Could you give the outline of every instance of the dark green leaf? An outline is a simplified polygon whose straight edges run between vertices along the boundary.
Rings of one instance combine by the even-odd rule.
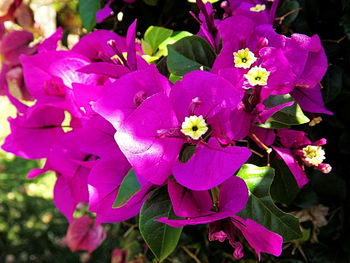
[[[182,163],[186,163],[193,155],[195,153],[196,147],[197,146],[188,143],[184,143],[180,151],[179,158],[179,159]]]
[[[305,262],[300,260],[294,259],[277,259],[276,263],[303,263]]]
[[[285,0],[287,1],[283,1],[283,3],[279,9],[278,8],[277,15],[279,17],[281,17],[295,10],[300,7],[299,2],[295,0]],[[290,15],[285,16],[283,20],[282,19],[282,24],[289,24],[293,22],[297,17],[299,13],[299,11],[295,11],[295,12],[288,14]]]
[[[173,211],[171,202],[168,195],[166,187],[161,187],[152,192],[143,205],[141,209],[140,214],[139,226],[141,234],[149,247],[153,253],[159,261],[163,261],[167,256],[169,256],[176,247],[182,231],[182,228],[174,228],[162,223],[153,220],[162,217],[166,217],[174,219],[177,218]]]
[[[158,2],[158,0],[143,0],[143,2],[150,6],[157,6]]]
[[[125,177],[122,182],[119,188],[119,190],[115,201],[113,205],[113,208],[117,208],[122,206],[136,193],[140,190],[141,186],[136,176],[133,168],[132,168]]]
[[[327,245],[320,243],[316,243],[312,244],[307,244],[303,246],[303,250],[310,263],[316,263],[320,262],[325,263],[348,263],[349,261],[341,252],[339,248],[340,247],[336,247]]]
[[[173,31],[173,30],[168,29],[160,27],[154,26],[150,26],[146,31],[144,36],[144,40],[150,45],[152,51],[151,54],[145,53],[149,55],[154,55],[158,48],[160,44],[172,35]]]
[[[340,67],[335,65],[335,66],[329,68],[329,69],[326,74],[322,83],[324,83],[323,95],[324,97],[325,103],[328,103],[335,99],[340,93],[342,89],[343,85],[343,71]]]
[[[190,36],[181,39],[172,45],[168,45],[168,56],[167,63],[170,74],[171,73],[178,76],[182,76],[192,71],[201,69],[209,71],[214,62],[216,56],[214,51],[209,43],[204,39],[198,36]]]
[[[193,34],[187,31],[176,31],[168,38],[159,45],[159,49],[163,49],[167,50],[167,45],[170,45],[175,43],[181,39],[190,36],[194,35]]]
[[[278,160],[273,154],[271,160],[271,165],[275,170],[275,176],[273,182],[271,186],[271,196],[275,201],[286,204],[288,205],[292,203],[298,194],[300,190],[294,177],[287,166],[282,160]]]
[[[96,19],[96,12],[101,8],[100,4],[100,0],[80,0],[79,3],[79,13],[81,17],[82,21],[83,27],[89,32],[93,29],[97,22]]]
[[[333,174],[324,174],[317,170],[314,170],[311,180],[312,187],[315,191],[323,203],[332,203],[332,204],[344,201],[346,199],[347,191],[346,184],[343,178]]]
[[[302,234],[300,230],[298,219],[289,214],[286,213],[276,207],[270,195],[270,189],[274,176],[274,169],[270,167],[260,167],[250,164],[244,164],[238,173],[237,176],[245,180],[249,190],[249,199],[245,207],[238,215],[245,219],[249,218],[259,223],[268,229],[283,236],[283,242],[288,242],[294,239],[302,238]]]
[[[345,15],[343,15],[340,21],[340,25],[343,26],[345,34],[346,34],[348,39],[350,40],[350,15],[348,11]]]
[[[339,139],[339,143],[338,143],[340,151],[345,154],[350,155],[350,133],[346,131],[342,133]]]
[[[160,73],[164,76],[168,78],[170,74],[169,70],[168,72],[167,61],[167,57],[162,57],[158,62],[156,65],[157,68]]]
[[[319,201],[318,197],[316,193],[312,188],[310,184],[308,184],[302,188],[293,203],[295,205],[302,208],[306,208],[317,205]]]
[[[284,108],[274,114],[267,120],[265,124],[257,124],[258,126],[266,128],[281,128],[288,127],[292,125],[298,125],[306,123],[310,121],[303,113],[300,107],[289,94],[284,95],[272,95],[267,98],[264,102],[267,109],[293,101],[294,101],[293,105]]]

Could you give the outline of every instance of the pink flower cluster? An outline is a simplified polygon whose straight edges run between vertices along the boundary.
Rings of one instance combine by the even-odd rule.
[[[259,256],[262,251],[278,256],[281,252],[282,237],[250,219],[243,219],[237,215],[245,206],[250,195],[244,180],[234,175],[248,160],[254,151],[244,142],[248,137],[269,154],[272,149],[285,161],[300,187],[308,182],[304,166],[312,166],[326,173],[332,168],[323,162],[325,139],[312,143],[302,131],[261,127],[272,115],[297,102],[304,112],[332,114],[324,106],[319,83],[327,69],[327,60],[318,36],[293,35],[289,38],[274,32],[273,23],[278,2],[243,0],[223,3],[226,17],[222,20],[215,20],[213,6],[197,1],[201,11],[198,20],[201,24],[199,35],[205,38],[218,53],[211,71],[196,70],[187,74],[173,84],[152,65],[143,60],[141,46],[135,42],[136,20],[129,28],[126,38],[105,30],[97,30],[85,36],[69,51],[57,50],[57,42],[63,33],[60,29],[36,48],[25,45],[33,37],[24,33],[9,33],[1,37],[0,48],[7,61],[16,63],[5,65],[2,72],[12,65],[22,72],[27,96],[35,100],[34,106],[28,106],[8,93],[18,110],[17,118],[9,119],[12,131],[1,148],[25,159],[46,158],[45,167],[29,171],[28,177],[32,178],[50,170],[56,172],[57,178],[54,190],[54,203],[72,224],[67,237],[72,249],[94,250],[105,237],[98,226],[102,223],[120,222],[136,216],[150,193],[166,184],[175,215],[184,219],[170,219],[163,217],[156,220],[174,227],[209,223],[209,239],[223,242],[226,238],[234,249],[234,258],[243,258],[243,247],[238,238],[242,234]],[[121,183],[132,168],[141,187],[124,205],[113,208]],[[80,224],[74,222],[73,213],[80,202],[88,203],[90,212],[96,213],[95,225],[85,216]],[[268,107],[266,101],[273,96],[291,96],[290,101]],[[18,35],[21,42],[11,49],[7,39]],[[2,87],[7,87],[8,70],[0,79]],[[13,53],[18,55],[20,64],[13,60]],[[217,201],[211,194],[218,190]]]

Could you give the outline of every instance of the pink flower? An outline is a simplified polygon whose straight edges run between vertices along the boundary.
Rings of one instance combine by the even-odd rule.
[[[68,228],[66,236],[66,241],[68,246],[73,252],[77,250],[87,250],[91,254],[103,241],[107,237],[104,228],[100,225],[95,225],[94,220],[87,215],[86,215],[74,220]]]

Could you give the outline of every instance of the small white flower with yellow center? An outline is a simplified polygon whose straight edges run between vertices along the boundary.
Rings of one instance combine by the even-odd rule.
[[[305,147],[302,150],[304,154],[305,161],[311,165],[317,166],[323,162],[325,158],[325,153],[321,146],[317,146],[309,145]]]
[[[267,81],[270,74],[270,72],[266,70],[266,69],[259,66],[255,66],[249,70],[247,74],[244,75],[245,77],[248,81],[250,85],[254,86],[258,85],[263,86],[267,85]]]
[[[239,68],[243,68],[245,69],[250,68],[250,67],[257,59],[254,55],[254,53],[252,52],[247,48],[243,49],[241,49],[236,52],[233,53],[234,57],[234,59],[235,67]]]
[[[263,4],[258,4],[255,6],[250,8],[250,11],[256,12],[260,12],[266,9],[266,6]]]
[[[193,115],[189,117],[185,117],[185,121],[182,123],[182,127],[181,132],[186,135],[190,137],[195,140],[197,140],[208,131],[208,127],[202,115],[199,116]]]

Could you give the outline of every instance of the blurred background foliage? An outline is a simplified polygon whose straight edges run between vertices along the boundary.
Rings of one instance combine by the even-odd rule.
[[[318,34],[326,51],[329,62],[329,69],[322,82],[323,88],[322,92],[328,109],[334,112],[334,116],[321,116],[323,121],[314,127],[304,125],[297,128],[305,130],[313,141],[323,137],[327,138],[326,152],[327,160],[334,168],[330,174],[324,175],[316,171],[310,171],[311,180],[290,202],[290,206],[280,205],[283,210],[291,212],[299,218],[303,228],[304,238],[285,245],[282,255],[278,259],[268,255],[262,255],[261,262],[294,263],[308,262],[313,263],[350,262],[350,236],[345,233],[350,233],[350,201],[349,197],[350,173],[349,165],[350,151],[350,0],[282,0],[277,14],[281,24],[276,31],[288,35],[295,32],[309,35]],[[55,174],[49,173],[34,179],[26,179],[26,173],[31,169],[42,165],[43,161],[28,161],[0,151],[0,262],[110,262],[113,249],[118,248],[128,251],[128,262],[154,262],[138,231],[136,218],[120,224],[106,224],[107,240],[91,255],[84,252],[71,253],[65,244],[64,238],[68,224],[65,218],[56,209],[52,201],[52,192]],[[123,35],[134,19],[138,19],[137,29],[140,40],[149,26],[154,25],[166,27],[176,31],[185,30],[195,34],[200,27],[188,11],[198,13],[197,6],[185,0],[137,0],[132,4],[128,4],[121,0],[115,0],[111,6],[115,14],[95,27],[109,29]],[[208,231],[206,226],[184,227],[178,247],[165,262],[216,262],[220,263],[233,262],[232,249],[227,243],[209,242],[207,236]],[[32,0],[37,5],[44,4],[55,10],[56,24],[64,29],[63,45],[70,46],[87,30],[82,29],[82,20],[79,15],[79,2],[63,0],[40,1]],[[0,98],[0,143],[9,131],[6,119],[9,116],[15,117],[15,111],[4,98]],[[245,258],[239,261],[244,263],[257,262],[257,257],[247,249]],[[221,17],[220,1],[214,4],[217,9],[217,16]],[[83,213],[87,209],[82,205],[77,213]],[[100,7],[108,1],[101,1]],[[111,263],[122,263],[116,260]]]

